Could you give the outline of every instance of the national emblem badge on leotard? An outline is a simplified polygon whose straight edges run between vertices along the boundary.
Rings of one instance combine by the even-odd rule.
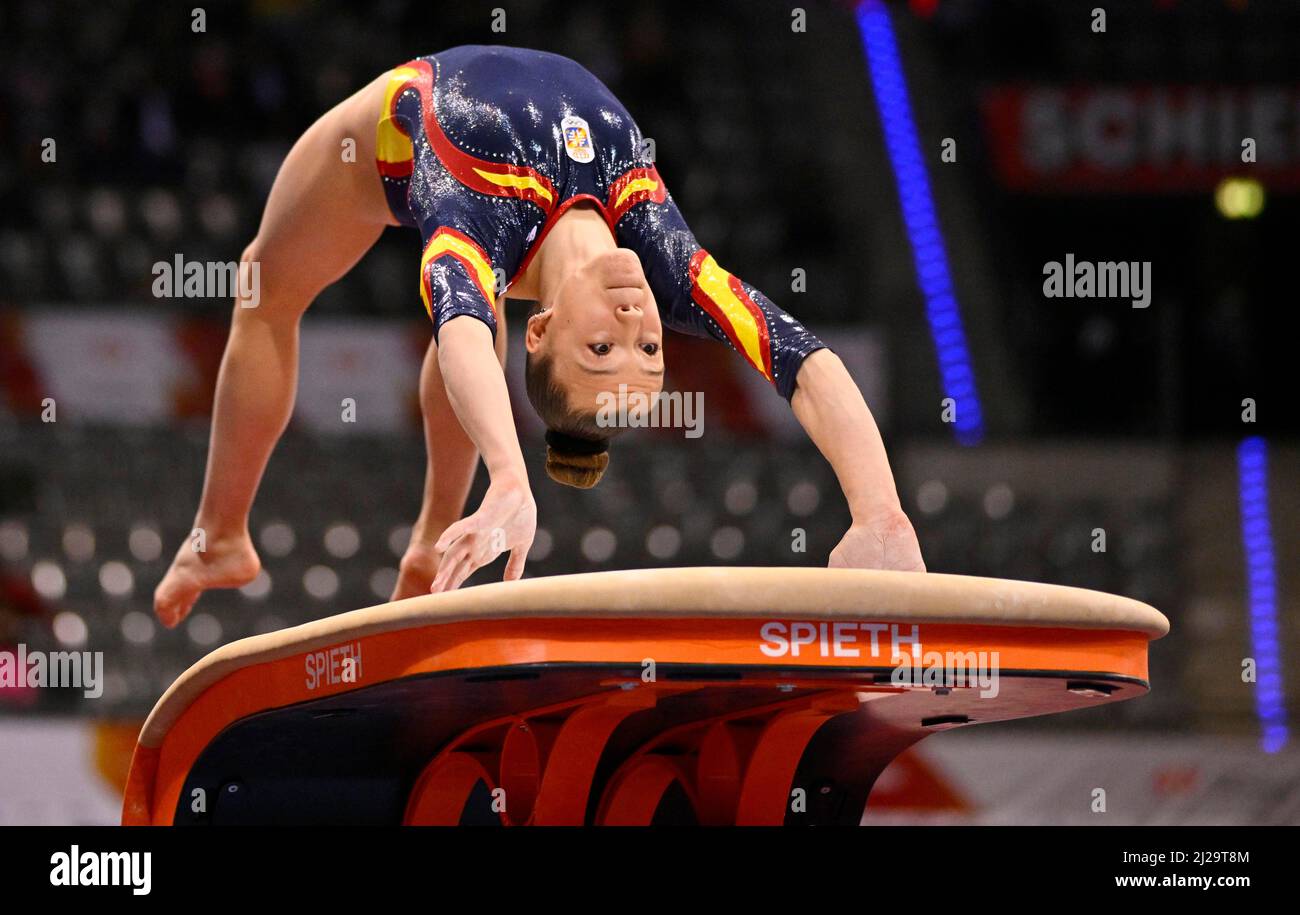
[[[588,163],[594,160],[595,155],[589,125],[584,119],[575,115],[570,115],[561,120],[561,130],[564,137],[566,154],[572,159],[580,163]]]

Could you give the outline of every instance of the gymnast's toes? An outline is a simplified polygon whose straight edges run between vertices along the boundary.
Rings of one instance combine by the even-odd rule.
[[[194,550],[189,542],[182,545],[168,571],[155,590],[154,599],[155,612],[161,623],[168,628],[173,628],[185,619],[202,593],[208,589],[242,587],[255,579],[262,567],[250,540],[245,537],[211,543],[206,550]]]

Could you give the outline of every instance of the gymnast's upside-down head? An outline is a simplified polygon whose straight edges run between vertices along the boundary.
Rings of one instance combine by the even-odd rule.
[[[597,254],[567,276],[529,317],[526,335],[526,383],[529,400],[548,428],[547,474],[558,482],[580,488],[594,487],[609,463],[608,441],[628,426],[627,417],[647,408],[650,400],[662,390],[664,366],[662,350],[663,334],[658,309],[636,253],[622,248]]]

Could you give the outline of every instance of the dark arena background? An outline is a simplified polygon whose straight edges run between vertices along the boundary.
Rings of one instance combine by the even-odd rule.
[[[1150,695],[1100,708],[944,733],[901,755],[875,785],[865,823],[1129,825],[1300,824],[1300,755],[1293,736],[1300,699],[1300,386],[1295,382],[1296,240],[1300,233],[1300,3],[1280,0],[935,0],[839,2],[309,2],[293,0],[167,4],[14,0],[0,10],[0,653],[76,651],[103,652],[98,695],[0,680],[0,824],[115,824],[140,723],[180,673],[220,645],[389,600],[421,500],[426,460],[417,387],[430,327],[419,297],[419,236],[391,228],[353,270],[319,296],[302,321],[298,401],[253,507],[252,532],[264,569],[248,587],[207,593],[179,628],[163,629],[152,612],[153,591],[192,524],[203,478],[215,381],[231,319],[231,297],[159,292],[158,264],[238,262],[289,147],[320,114],[398,63],[460,44],[503,44],[557,52],[577,60],[611,88],[655,144],[655,164],[702,244],[835,348],[875,414],[930,571],[1071,585],[1133,597],[1164,612],[1172,631],[1150,647]],[[704,392],[701,435],[651,428],[615,441],[606,480],[586,493],[552,484],[543,471],[542,427],[524,397],[521,312],[512,316],[507,380],[540,519],[525,576],[676,566],[822,566],[851,519],[833,472],[762,379],[708,341],[668,334],[666,391]],[[1074,264],[1124,265],[1124,289],[1074,284]],[[465,586],[500,580],[500,559]],[[481,469],[469,506],[487,486]]]

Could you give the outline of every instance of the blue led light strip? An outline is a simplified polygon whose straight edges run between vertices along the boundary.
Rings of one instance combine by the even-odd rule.
[[[927,173],[912,113],[904,74],[888,12],[882,0],[864,0],[857,7],[857,21],[875,99],[912,252],[917,281],[925,301],[926,313],[936,350],[944,394],[956,403],[954,433],[961,444],[976,444],[984,437],[984,424],[973,369]]]
[[[1265,752],[1276,752],[1284,746],[1289,737],[1284,696],[1279,641],[1274,548],[1269,514],[1268,491],[1267,442],[1262,438],[1252,437],[1241,442],[1237,452],[1240,515],[1245,564],[1252,655],[1256,662],[1255,706],[1262,733],[1261,745]]]

